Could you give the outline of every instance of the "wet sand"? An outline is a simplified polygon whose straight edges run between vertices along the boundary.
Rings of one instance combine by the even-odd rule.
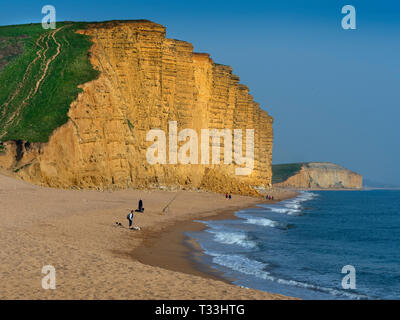
[[[182,272],[211,279],[220,280],[230,284],[235,280],[229,279],[220,272],[211,267],[204,265],[200,259],[204,252],[195,240],[185,235],[186,232],[196,232],[205,230],[207,227],[203,223],[191,220],[176,223],[162,232],[158,232],[153,234],[149,234],[144,242],[137,248],[132,253],[133,258],[145,264],[153,266],[162,267],[169,270]],[[229,210],[221,210],[213,215],[202,219],[207,221],[214,220],[230,220],[237,219],[234,212],[244,208],[239,207]],[[272,204],[296,196],[297,192],[283,192],[279,193],[275,191],[276,197],[280,200],[268,201],[260,200],[256,203],[261,203]],[[254,205],[246,208],[255,207]]]
[[[219,276],[198,270],[193,261],[186,259],[189,248],[183,244],[184,236],[181,231],[187,230],[188,224],[202,225],[191,221],[197,219],[205,219],[227,210],[232,213],[235,209],[248,207],[258,203],[261,199],[239,196],[234,196],[232,200],[226,200],[223,195],[205,192],[181,191],[177,192],[129,190],[107,192],[62,190],[38,187],[0,174],[0,299],[288,299],[284,296],[250,289],[244,289],[221,280]],[[42,289],[42,267],[50,264],[56,268],[56,290],[46,290]],[[142,227],[141,231],[128,230],[126,217],[130,209],[136,209],[139,198],[144,201],[145,213],[135,215],[135,223]],[[137,257],[138,248],[150,253],[159,260],[149,261],[146,254]],[[166,246],[157,248],[152,245],[156,239],[162,239]],[[163,213],[163,208],[172,201],[169,210]],[[121,222],[124,227],[117,227],[115,222]]]

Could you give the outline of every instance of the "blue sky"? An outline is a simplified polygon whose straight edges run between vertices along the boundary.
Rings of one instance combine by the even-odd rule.
[[[57,11],[57,20],[94,21],[117,19],[148,19],[167,26],[167,37],[180,39],[193,43],[196,51],[210,53],[215,62],[231,65],[243,83],[248,85],[255,99],[275,118],[274,129],[275,133],[273,163],[308,161],[331,161],[342,165],[376,181],[400,185],[400,2],[359,0],[293,1],[284,0],[276,1],[147,1],[123,0],[103,1],[1,1],[0,6],[0,25],[40,22],[42,5],[53,4]],[[357,30],[343,30],[341,26],[341,8],[347,4],[354,5],[357,15]]]

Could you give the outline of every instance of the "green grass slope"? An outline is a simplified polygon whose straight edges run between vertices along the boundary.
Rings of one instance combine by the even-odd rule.
[[[303,165],[307,164],[305,163],[290,163],[288,164],[280,164],[272,165],[272,182],[273,184],[282,182],[286,180],[300,171]]]
[[[75,32],[86,27],[86,23],[57,23],[57,30],[44,30],[40,24],[36,24],[0,27],[0,61],[3,65],[0,69],[0,141],[21,140],[32,142],[47,142],[50,136],[54,130],[68,121],[67,113],[70,105],[81,91],[77,86],[94,79],[98,76],[98,71],[94,70],[90,63],[88,53],[92,43],[89,37]]]

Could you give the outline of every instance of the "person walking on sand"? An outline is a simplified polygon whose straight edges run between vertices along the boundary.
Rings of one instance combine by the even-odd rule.
[[[127,217],[127,218],[129,222],[129,229],[130,229],[134,228],[132,227],[133,221],[133,215],[134,211],[132,210],[131,210]]]

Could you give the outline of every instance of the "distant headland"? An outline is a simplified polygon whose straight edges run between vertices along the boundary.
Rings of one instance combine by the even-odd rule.
[[[290,187],[304,189],[362,189],[362,176],[339,165],[327,162],[308,162],[304,163],[277,164],[271,166],[273,174],[272,181],[273,185],[277,187]]]

